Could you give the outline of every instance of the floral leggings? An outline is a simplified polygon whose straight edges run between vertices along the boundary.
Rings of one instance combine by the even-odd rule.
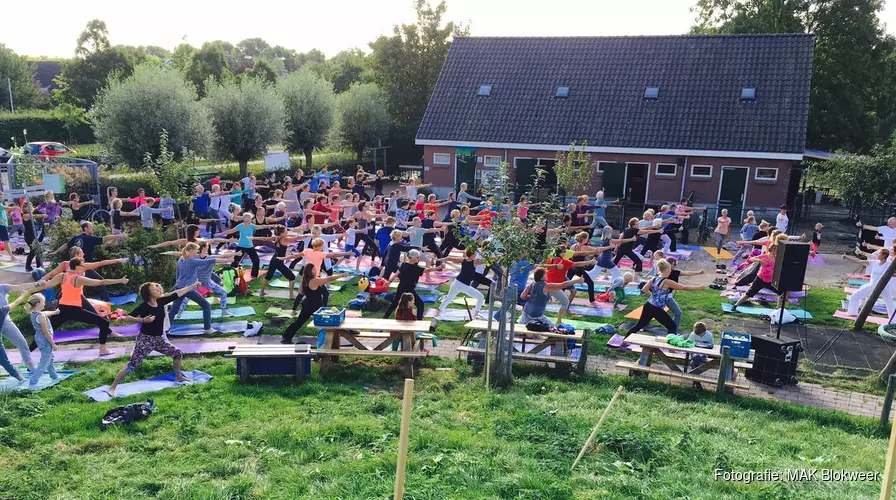
[[[221,305],[221,309],[225,311],[227,310],[227,293],[225,289],[220,285],[210,280],[209,282],[202,285],[203,286],[213,293],[217,294],[219,296]],[[186,308],[188,304],[186,300],[185,300],[180,303],[180,306],[176,314],[178,315],[182,313]]]
[[[146,335],[141,333],[137,336],[135,346],[131,356],[130,360],[126,366],[126,372],[130,373],[137,368],[152,351],[156,351],[169,356],[175,359],[181,359],[183,355],[182,351],[167,341],[167,339],[161,336],[156,336]]]

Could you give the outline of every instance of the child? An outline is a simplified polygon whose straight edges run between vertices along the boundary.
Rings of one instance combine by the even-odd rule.
[[[418,320],[416,312],[414,294],[410,292],[405,292],[400,296],[394,319],[401,321],[414,321]],[[393,342],[392,347],[392,351],[397,351],[399,346],[402,341],[400,339]],[[411,350],[413,346],[404,346],[404,350]]]
[[[618,305],[626,303],[627,299],[625,291],[625,287],[634,281],[634,274],[631,272],[626,272],[619,278],[614,279],[607,292],[607,293],[612,292],[615,294],[615,299],[613,304],[614,308]]]
[[[46,302],[43,294],[35,294],[30,297],[25,307],[26,311],[30,313],[30,319],[35,332],[34,339],[41,354],[41,359],[32,372],[29,386],[31,390],[36,390],[41,376],[46,371],[53,380],[59,379],[53,364],[53,351],[58,350],[53,338],[53,328],[48,318],[59,313],[59,309],[49,312],[43,312]],[[9,307],[4,309],[10,310],[23,300],[26,294],[22,293]]]
[[[714,338],[712,332],[708,331],[704,322],[696,322],[693,327],[693,331],[689,335],[686,340],[694,342],[696,348],[703,348],[712,349],[714,345]],[[690,369],[695,369],[708,360],[708,356],[701,354],[693,354],[691,357]],[[702,391],[702,383],[694,381],[694,386]]]
[[[716,241],[717,256],[719,255],[724,243],[727,239],[730,226],[732,221],[728,216],[728,212],[727,209],[722,209],[721,215],[717,220],[717,225],[714,234]]]
[[[819,246],[821,242],[821,230],[824,226],[820,223],[815,224],[815,229],[812,236],[811,245],[811,258],[815,258]]]
[[[648,278],[658,275],[656,264],[661,260],[666,259],[665,253],[661,250],[657,250],[652,253],[649,263],[651,269],[650,270],[647,275]]]

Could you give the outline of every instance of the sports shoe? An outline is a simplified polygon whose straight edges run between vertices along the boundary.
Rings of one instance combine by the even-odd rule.
[[[222,317],[232,317],[233,315],[233,313],[228,310],[222,310]]]

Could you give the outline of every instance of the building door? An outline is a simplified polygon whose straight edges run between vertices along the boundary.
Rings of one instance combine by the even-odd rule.
[[[648,164],[636,163],[628,163],[626,174],[626,197],[630,203],[639,204],[645,203],[647,191],[647,180]]]
[[[455,190],[459,192],[460,184],[466,182],[471,193],[475,192],[476,187],[475,178],[477,159],[475,155],[458,154],[456,157],[456,183]]]
[[[748,169],[743,167],[723,167],[718,202],[719,212],[724,208],[728,209],[730,218],[734,220],[743,220],[743,210],[744,206],[748,173]]]
[[[602,178],[602,188],[606,199],[619,199],[624,197],[624,193],[626,178],[626,163],[601,163],[603,169]]]

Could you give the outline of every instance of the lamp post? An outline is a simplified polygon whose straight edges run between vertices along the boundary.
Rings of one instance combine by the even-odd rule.
[[[15,113],[15,110],[13,100],[13,95],[11,85],[11,80],[8,76],[7,81],[8,85],[8,89],[10,104],[10,109],[12,113]]]

